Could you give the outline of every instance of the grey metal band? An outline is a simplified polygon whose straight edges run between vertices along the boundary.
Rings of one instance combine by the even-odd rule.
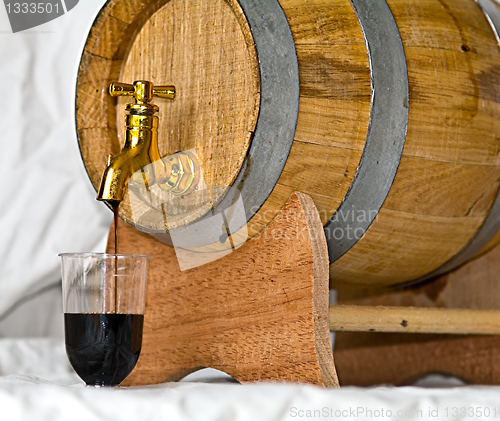
[[[500,44],[500,12],[493,2],[490,0],[475,0],[478,5],[482,11],[485,15],[494,33],[498,43]]]
[[[481,249],[488,244],[500,228],[500,191],[496,199],[482,225],[470,242],[452,258],[439,268],[428,274],[418,279],[400,284],[397,286],[405,286],[431,279],[451,271],[459,267],[475,256]],[[500,47],[500,12],[491,0],[475,0],[485,15],[491,26],[498,42]]]
[[[354,180],[341,205],[325,226],[324,230],[327,239],[330,263],[334,262],[347,252],[369,228],[383,204],[391,187],[399,165],[405,141],[408,119],[409,93],[406,59],[400,33],[391,11],[385,0],[350,0],[362,28],[368,52],[371,75],[371,85],[372,91],[370,120],[363,154]]]
[[[299,72],[294,40],[286,16],[277,0],[238,0],[250,26],[256,49],[260,72],[261,93],[259,114],[253,139],[245,161],[235,181],[223,198],[210,212],[190,224],[171,230],[176,239],[175,243],[176,247],[194,247],[217,243],[224,233],[221,227],[210,220],[212,216],[230,208],[232,214],[246,215],[246,222],[239,218],[229,218],[227,228],[230,233],[234,233],[244,226],[258,211],[267,199],[277,183],[287,160],[293,141],[298,117],[299,99]],[[169,233],[158,234],[149,232],[155,237],[166,243],[171,243]]]

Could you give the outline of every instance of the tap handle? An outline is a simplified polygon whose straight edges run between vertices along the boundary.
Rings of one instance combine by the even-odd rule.
[[[169,99],[174,99],[176,94],[175,87],[173,86],[153,86],[153,95],[157,97]]]
[[[135,96],[135,86],[131,84],[122,83],[118,82],[114,82],[110,84],[109,91],[110,95],[114,97],[115,96]]]
[[[154,96],[162,98],[173,99],[175,98],[175,86],[154,86],[150,81],[135,81],[133,84],[129,84],[117,82],[110,83],[109,92],[111,96],[133,96],[138,104],[147,104],[152,100]]]

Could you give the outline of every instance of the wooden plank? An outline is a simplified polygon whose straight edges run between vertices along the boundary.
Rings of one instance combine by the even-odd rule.
[[[500,310],[482,310],[404,307],[371,306],[339,305],[329,307],[330,330],[340,332],[393,332],[416,333],[449,334],[456,334],[465,335],[469,334],[496,335],[500,334]]]
[[[305,2],[301,0],[279,0],[289,22],[296,46],[299,68],[301,93],[298,120],[294,142],[287,162],[280,178],[268,199],[248,225],[250,235],[255,235],[275,217],[291,193],[297,189],[313,198],[325,224],[341,203],[353,180],[359,165],[369,123],[371,99],[370,74],[368,56],[362,31],[353,9],[348,0],[313,0]]]
[[[500,180],[500,167],[496,166],[469,164],[458,164],[414,158],[402,157],[399,170],[389,196],[384,204],[386,209],[421,215],[462,218],[468,216],[483,217],[488,216],[492,202],[497,198]],[[451,204],[449,198],[454,198]]]
[[[367,232],[351,250],[330,266],[330,276],[332,288],[366,287],[387,286],[416,279],[438,268],[463,248],[481,225],[484,217],[480,216],[447,217],[415,214],[382,208]],[[353,232],[344,231],[335,234],[339,238],[344,235],[354,235]],[[350,214],[345,217],[349,218],[366,217],[361,213]]]
[[[362,32],[359,23],[350,3],[348,0],[279,0],[280,4],[284,10],[295,40],[296,45],[341,45],[350,46],[355,45],[364,46],[365,44]]]

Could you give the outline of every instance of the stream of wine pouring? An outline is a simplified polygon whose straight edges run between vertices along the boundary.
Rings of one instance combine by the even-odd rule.
[[[117,257],[118,249],[118,211],[119,205],[115,205],[117,206],[113,206],[114,220],[114,248],[115,258],[114,256],[115,264],[115,274],[114,272],[115,286],[114,284],[115,298],[114,313],[117,314],[118,312],[118,255]]]

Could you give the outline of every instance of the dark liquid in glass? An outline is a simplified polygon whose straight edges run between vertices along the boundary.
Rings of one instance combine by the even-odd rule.
[[[132,371],[138,360],[142,345],[143,315],[131,314],[66,313],[64,316],[65,320],[65,329],[66,351],[72,366],[79,376],[84,380],[87,385],[98,386],[115,386],[120,384]]]

